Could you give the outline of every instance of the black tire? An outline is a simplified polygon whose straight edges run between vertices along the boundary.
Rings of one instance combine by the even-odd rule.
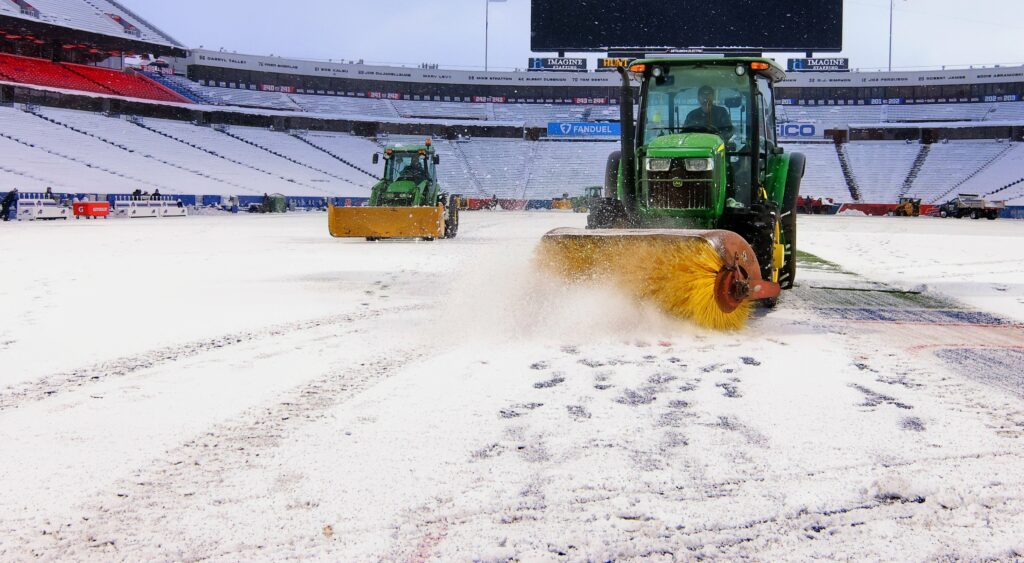
[[[628,227],[628,217],[622,203],[616,199],[610,198],[601,198],[593,203],[588,216],[587,229],[603,229],[624,228]]]
[[[455,239],[458,233],[459,219],[459,210],[453,206],[448,216],[445,221],[444,236],[445,239]]]
[[[368,242],[376,242],[380,240],[380,238],[378,237],[366,237],[365,241],[366,240]]]
[[[976,210],[971,213],[971,217],[973,220],[977,220],[981,218],[981,213]]]
[[[763,299],[758,302],[763,308],[770,309],[774,309],[778,306],[779,298],[774,296],[773,298]]]
[[[789,173],[787,177],[782,209],[780,211],[780,226],[785,244],[784,262],[779,274],[779,281],[781,289],[788,290],[794,287],[797,274],[797,204],[803,177],[806,171],[806,157],[800,153],[792,153],[790,160]],[[799,169],[799,174],[793,173]]]
[[[609,156],[606,165],[604,185],[604,198],[618,199],[618,178],[621,159],[621,151],[614,151]]]
[[[998,217],[998,213],[994,212],[991,213],[990,212],[987,218],[990,220],[996,220]]]
[[[949,216],[948,212],[945,210],[940,210],[939,212],[939,216],[942,218],[948,218]]]

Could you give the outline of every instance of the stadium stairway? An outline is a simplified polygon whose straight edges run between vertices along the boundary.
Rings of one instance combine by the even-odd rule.
[[[493,194],[486,193],[481,183],[475,173],[466,155],[461,149],[459,142],[448,142],[451,151],[465,172],[466,176],[470,181],[477,195],[481,197],[489,197]]]
[[[912,189],[918,175],[926,162],[931,150],[931,145],[923,143],[915,159],[899,193],[899,197],[905,197]]]
[[[191,90],[180,83],[162,74],[145,71],[142,73],[148,78],[194,103],[204,105],[217,105],[214,101],[207,98],[195,91]]]
[[[131,154],[135,154],[162,164],[182,171],[188,174],[198,176],[207,180],[236,188],[244,188],[240,185],[234,183],[230,181],[214,177],[199,171],[190,169],[173,162],[163,159],[156,155],[150,154],[145,154],[130,147],[85,130],[81,129],[48,115],[32,111],[31,114],[41,119],[83,135],[94,138],[111,146]],[[167,189],[166,193],[173,193],[178,190]]]
[[[232,133],[228,127],[217,129],[223,134],[273,155],[286,160],[295,164],[334,178],[357,187],[362,187],[361,185],[346,178],[328,171],[308,164],[300,161],[280,152],[273,150],[262,145]]]
[[[835,146],[846,183],[854,202],[861,202],[861,194],[852,170],[846,150],[844,145],[837,142]]]
[[[132,122],[137,126],[152,132],[173,140],[215,157],[269,176],[274,177],[287,182],[296,184],[314,191],[321,191],[320,188],[315,187],[293,179],[281,176],[248,163],[233,159],[210,149],[175,136],[148,125],[143,120],[136,120]]]
[[[326,154],[344,164],[374,179],[377,179],[377,175],[363,169],[346,159],[325,148],[318,145],[311,141],[303,135],[297,133],[293,133],[291,135],[298,140],[321,152]]]
[[[946,202],[963,186],[979,175],[991,168],[1002,160],[1002,159],[1015,150],[1016,146],[1014,143],[1007,143],[1006,147],[980,167],[962,180],[957,183],[945,193],[935,198],[930,202],[934,204]],[[1024,182],[1024,178],[1015,182],[1006,185],[986,195],[990,195],[1005,190],[1021,182]]]
[[[63,139],[45,129],[49,126],[35,120],[33,113],[7,109],[0,113],[0,137],[19,144],[30,150],[22,152],[18,155],[8,154],[11,159],[26,162],[34,162],[41,166],[48,163],[58,166],[63,170],[72,169],[83,176],[79,179],[101,186],[105,183],[127,186],[134,185],[145,185],[157,187],[166,191],[170,189],[168,186],[126,173],[122,170],[110,167],[83,157],[83,153],[76,147],[66,145]],[[59,166],[61,159],[76,164]],[[36,157],[47,159],[44,161],[37,161]],[[43,157],[39,152],[46,153],[49,157]],[[119,182],[114,178],[120,178],[124,182]],[[14,151],[14,147],[8,149]]]

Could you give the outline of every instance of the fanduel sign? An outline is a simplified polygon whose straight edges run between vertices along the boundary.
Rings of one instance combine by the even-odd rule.
[[[584,58],[530,58],[528,69],[530,71],[564,71],[585,72],[588,68],[588,59]]]
[[[806,58],[804,59],[789,59],[788,64],[788,70],[792,72],[849,72],[849,58]]]
[[[571,123],[551,122],[548,126],[548,137],[617,137],[621,135],[621,125],[618,123]]]

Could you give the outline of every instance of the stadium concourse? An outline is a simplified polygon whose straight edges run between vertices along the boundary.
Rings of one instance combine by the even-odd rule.
[[[432,138],[445,162],[439,169],[446,190],[471,198],[499,198],[515,208],[602,185],[606,156],[615,149],[615,135],[565,137],[558,128],[571,123],[614,124],[618,121],[616,74],[603,71],[577,75],[570,86],[557,72],[485,72],[380,66],[271,57],[187,48],[156,26],[112,0],[47,0],[16,5],[0,2],[0,117],[3,121],[1,144],[18,157],[0,165],[0,190],[42,191],[47,187],[73,196],[113,200],[139,190],[175,195],[188,204],[220,203],[221,197],[258,198],[265,193],[280,193],[298,202],[366,196],[376,174],[369,157],[388,143]],[[803,195],[885,212],[904,196],[937,205],[965,192],[1008,202],[1007,216],[1021,216],[1024,203],[1024,67],[978,68],[905,72],[793,73],[779,85],[776,102],[777,136],[785,148],[809,156]]]

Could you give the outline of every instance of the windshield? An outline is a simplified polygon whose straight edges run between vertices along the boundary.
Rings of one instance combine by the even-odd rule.
[[[388,162],[385,173],[385,179],[389,182],[393,182],[399,180],[412,180],[417,182],[421,182],[429,178],[429,171],[426,157],[424,156],[412,153],[394,153]]]
[[[747,117],[749,113],[749,77],[736,75],[733,67],[712,66],[705,68],[666,68],[667,75],[662,78],[651,79],[648,88],[643,145],[660,136],[683,132],[703,131],[720,135],[725,142],[733,141],[737,144],[746,144],[743,140],[747,138]]]

